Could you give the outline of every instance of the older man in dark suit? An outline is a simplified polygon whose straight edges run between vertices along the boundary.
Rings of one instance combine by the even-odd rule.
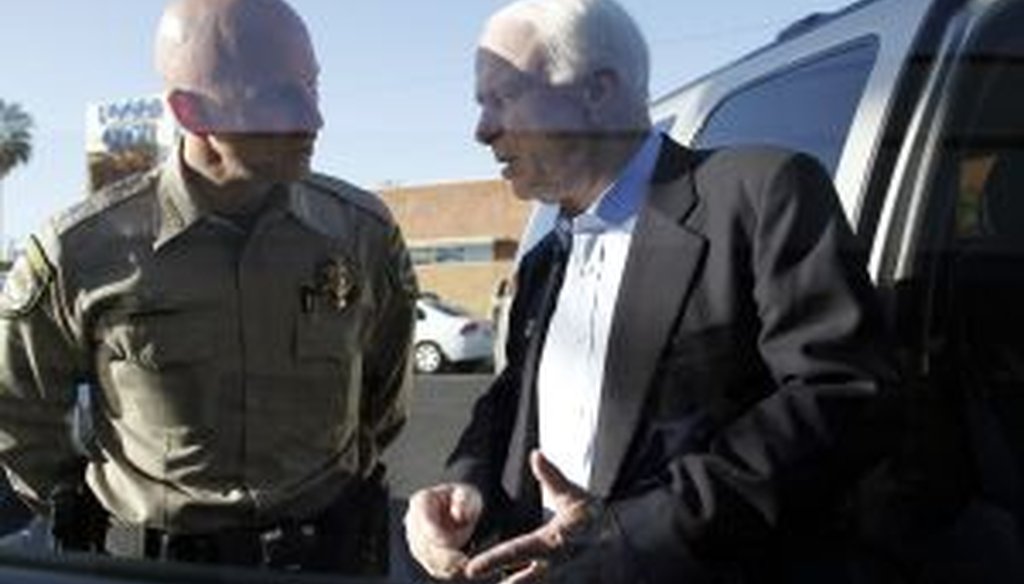
[[[477,405],[448,465],[449,482],[415,493],[405,522],[412,555],[435,577],[482,577],[501,570],[513,582],[545,579],[595,582],[688,582],[723,576],[746,582],[787,578],[826,556],[838,558],[847,537],[841,511],[851,488],[887,443],[894,375],[887,358],[862,251],[845,221],[829,178],[812,158],[768,146],[692,152],[651,128],[647,110],[647,48],[632,19],[612,0],[520,0],[492,16],[484,30],[477,55],[478,140],[491,148],[518,196],[560,205],[558,226],[521,264],[511,316],[508,365]]]

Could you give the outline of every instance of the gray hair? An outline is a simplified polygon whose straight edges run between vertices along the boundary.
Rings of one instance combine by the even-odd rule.
[[[546,74],[552,83],[569,83],[602,69],[611,70],[619,77],[638,105],[647,104],[650,63],[647,43],[639,27],[623,7],[613,0],[518,0],[496,13],[491,20],[510,18],[528,22],[537,31],[545,53]]]

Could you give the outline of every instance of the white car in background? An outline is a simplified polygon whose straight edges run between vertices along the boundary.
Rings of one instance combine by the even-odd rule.
[[[414,369],[421,373],[435,373],[450,367],[461,368],[482,365],[491,360],[494,342],[493,326],[489,321],[476,318],[462,308],[443,301],[430,294],[417,299],[414,351]]]

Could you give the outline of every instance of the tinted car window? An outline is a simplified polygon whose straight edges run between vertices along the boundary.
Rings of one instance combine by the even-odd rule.
[[[914,257],[915,269],[900,286],[903,292],[914,291],[901,307],[905,315],[913,314],[910,303],[925,307],[921,335],[911,319],[904,321],[899,334],[906,339],[923,338],[922,359],[906,368],[921,377],[913,383],[925,390],[913,402],[916,417],[930,426],[911,430],[919,459],[934,455],[942,457],[941,481],[925,479],[935,500],[955,500],[969,490],[973,507],[1006,517],[1007,524],[1019,526],[1024,519],[1020,482],[1024,474],[1024,341],[1019,328],[1024,318],[1024,119],[1024,46],[1019,33],[1024,13],[1020,4],[1007,3],[1004,10],[992,12],[975,30],[950,75],[944,116],[936,120],[935,169],[922,192],[927,211],[915,239],[919,241]],[[1020,563],[1019,527],[1014,527],[981,548],[957,551],[985,556],[976,565],[984,565],[1000,578]],[[975,527],[962,541],[977,541],[982,527]],[[950,576],[951,582],[972,580],[959,574]]]
[[[709,118],[696,139],[696,144],[704,148],[745,143],[760,143],[784,146],[814,155],[831,173],[835,172],[845,138],[877,54],[877,40],[873,38],[860,41],[844,49],[798,65],[786,71],[758,80],[725,99]]]

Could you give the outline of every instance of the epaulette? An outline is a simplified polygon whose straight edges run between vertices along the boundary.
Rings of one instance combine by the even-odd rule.
[[[3,289],[0,293],[0,318],[15,318],[23,316],[33,309],[54,277],[54,270],[36,237],[30,236],[27,242],[24,254],[18,257],[8,274]]]
[[[340,179],[326,175],[313,173],[302,183],[321,192],[325,192],[356,206],[368,212],[387,224],[394,224],[393,216],[388,208],[378,196]]]
[[[88,194],[84,200],[53,217],[52,224],[58,234],[63,233],[87,221],[98,214],[119,204],[136,195],[155,187],[155,183],[159,177],[159,167],[150,170],[134,174],[105,186],[99,190]]]

